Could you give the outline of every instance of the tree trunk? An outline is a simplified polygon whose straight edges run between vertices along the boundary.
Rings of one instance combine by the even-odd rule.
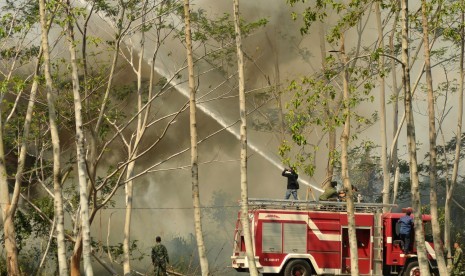
[[[446,249],[448,258],[452,258],[451,245],[451,238],[450,234],[451,226],[451,208],[454,191],[457,185],[457,180],[459,168],[462,133],[463,111],[464,78],[464,63],[465,41],[465,29],[464,25],[465,21],[464,11],[462,9],[461,14],[460,34],[461,32],[460,49],[460,85],[459,83],[457,114],[458,112],[456,135],[456,142],[455,155],[453,169],[451,177],[451,182],[446,188],[445,217],[444,238],[444,242]]]
[[[436,168],[437,164],[436,138],[435,115],[435,101],[433,91],[433,83],[431,70],[429,42],[429,37],[428,14],[425,0],[422,0],[422,15],[423,37],[425,64],[426,80],[428,95],[429,133],[429,157],[430,166],[429,170],[430,188],[430,198],[431,220],[433,235],[434,246],[440,275],[446,275],[448,273],[444,257],[439,220],[437,198],[437,183],[436,185],[437,172]]]
[[[204,242],[201,219],[200,200],[198,173],[197,127],[196,122],[196,97],[194,73],[193,60],[192,40],[190,22],[190,13],[189,0],[184,0],[185,37],[186,37],[187,58],[188,64],[188,73],[190,97],[190,124],[191,146],[191,165],[192,187],[192,193],[194,213],[195,230],[199,256],[200,263],[202,274],[204,276],[209,276],[209,269]]]
[[[130,236],[131,222],[132,214],[133,192],[133,181],[131,180],[126,183],[126,204],[125,217],[124,230],[123,237],[124,235],[123,244],[123,271],[124,275],[130,275],[131,271],[130,260]],[[128,166],[126,175],[127,179],[131,179],[133,175],[135,164],[135,162],[131,162]]]
[[[383,204],[390,204],[390,175],[388,167],[387,144],[387,138],[386,131],[387,133],[386,116],[385,89],[385,81],[384,74],[379,74],[380,104],[380,113],[381,129],[380,133],[381,137],[381,159],[383,175],[383,181],[382,200]],[[375,9],[378,33],[378,40],[377,44],[382,53],[384,50],[384,44],[381,17],[380,3],[378,1],[375,5]],[[385,61],[384,56],[380,56],[379,63],[379,71],[382,72],[384,71]],[[389,207],[383,207],[383,213],[389,212]]]
[[[136,71],[137,79],[137,123],[134,143],[129,142],[128,147],[128,161],[136,157],[138,152],[140,142],[145,131],[147,123],[147,116],[149,115],[150,105],[147,106],[145,110],[145,120],[143,116],[143,108],[142,69],[142,65],[144,61],[145,47],[145,32],[142,31],[141,35],[138,67]],[[130,236],[133,200],[133,194],[134,184],[133,179],[136,162],[135,160],[129,163],[127,169],[126,179],[129,180],[126,185],[126,207],[124,231],[123,250],[124,255],[123,264],[124,275],[131,275],[130,254]],[[148,94],[148,99],[151,99],[151,91],[153,83],[153,66],[155,59],[152,63],[149,91]],[[144,13],[142,17],[142,24],[146,25],[146,17],[145,17],[147,1],[144,1],[144,7],[141,11]]]
[[[70,268],[70,275],[73,276],[80,276],[80,261],[82,254],[82,234],[79,232],[76,237],[72,257],[71,255]]]
[[[14,221],[14,212],[12,212],[12,202],[11,202],[8,184],[5,156],[4,142],[3,138],[4,136],[3,129],[4,131],[3,121],[0,117],[0,204],[2,212],[3,226],[3,230],[4,248],[6,252],[6,267],[8,275],[19,276],[20,272],[18,262],[18,250],[16,242],[16,235]]]
[[[0,199],[2,200],[2,208],[3,224],[4,246],[6,253],[6,263],[8,275],[13,276],[19,276],[20,272],[18,264],[18,252],[16,244],[14,222],[10,210],[11,205],[9,201],[10,201],[7,182],[6,181],[6,172],[4,164],[5,164],[3,144],[3,138],[0,138],[0,155],[1,155],[0,159],[1,165],[0,164],[1,184],[1,195]],[[0,134],[4,134],[2,130],[0,130]],[[2,129],[2,125],[0,125],[0,129]]]
[[[418,168],[416,146],[415,129],[412,108],[412,99],[410,83],[409,52],[408,35],[408,0],[402,0],[402,45],[403,79],[405,109],[407,124],[407,138],[409,157],[409,163],[411,186],[412,205],[414,214],[415,236],[415,242],[417,249],[418,258],[421,274],[430,276],[429,265],[427,258],[423,226],[421,228],[422,222],[421,203],[420,198],[419,185]]]
[[[348,148],[350,133],[350,99],[349,84],[348,59],[345,50],[345,40],[343,35],[341,35],[341,46],[340,50],[342,57],[342,62],[344,63],[343,80],[343,90],[344,114],[345,120],[343,132],[340,139],[341,141],[341,177],[343,181],[343,185],[346,192],[348,224],[348,229],[350,252],[350,258],[351,266],[350,271],[352,276],[359,276],[358,255],[358,250],[356,233],[355,216],[353,193],[349,176],[348,161]]]
[[[324,189],[327,188],[332,180],[332,178],[334,171],[334,156],[336,148],[336,143],[337,139],[336,128],[332,126],[332,123],[329,123],[329,119],[327,124],[331,124],[328,128],[328,143],[327,145],[328,149],[328,153],[326,165],[326,175],[324,181],[320,184]],[[324,26],[325,25],[321,22],[318,23],[319,33],[320,50],[322,71],[325,72],[326,70],[326,56],[327,52],[326,47],[326,42]],[[328,104],[323,107],[326,115],[326,119],[331,118],[331,114],[332,110]],[[331,95],[325,95],[329,99]]]
[[[78,68],[76,55],[74,33],[71,18],[73,18],[70,5],[69,0],[63,1],[66,6],[67,16],[66,36],[67,36],[71,62],[74,105],[76,136],[76,148],[77,158],[78,176],[80,195],[80,205],[81,231],[83,247],[83,255],[84,269],[86,276],[93,276],[93,271],[91,261],[91,240],[90,233],[89,210],[89,206],[87,190],[86,169],[85,154],[84,137],[80,91]]]
[[[234,0],[233,2],[236,45],[238,68],[239,90],[239,106],[241,122],[240,132],[241,148],[240,154],[241,164],[241,217],[241,223],[243,228],[246,251],[250,275],[255,276],[259,275],[256,267],[254,249],[250,229],[248,211],[248,194],[247,171],[247,127],[245,91],[244,68],[244,63],[242,47],[239,10],[239,0]]]
[[[50,57],[48,35],[49,26],[47,25],[45,0],[39,0],[40,10],[41,34],[41,42],[43,54],[44,72],[47,89],[47,98],[49,113],[50,133],[51,133],[53,153],[53,172],[54,194],[54,204],[56,220],[56,228],[58,252],[58,262],[60,275],[68,275],[68,270],[66,258],[66,248],[64,234],[64,218],[61,176],[60,144],[58,130],[56,123],[55,100],[56,96],[56,92],[53,86],[50,69]]]
[[[392,117],[393,141],[391,146],[390,157],[390,161],[388,169],[395,170],[394,175],[393,187],[392,204],[394,204],[397,196],[398,182],[400,171],[398,164],[398,160],[397,143],[398,139],[395,138],[397,134],[397,130],[399,126],[399,120],[398,116],[399,112],[399,94],[400,90],[397,81],[396,64],[397,60],[391,59],[391,67],[392,85],[393,113]],[[394,18],[393,23],[393,27],[389,38],[389,42],[390,54],[393,55],[395,54],[395,48],[394,41],[396,32],[396,28],[398,21],[399,17],[400,9],[397,9]],[[400,4],[399,0],[397,0],[397,4],[401,5]]]
[[[108,79],[106,83],[105,92],[99,108],[99,116],[96,118],[87,118],[91,121],[97,121],[94,126],[89,126],[88,130],[87,145],[89,154],[87,162],[89,175],[89,181],[88,190],[91,191],[92,187],[90,183],[96,183],[96,173],[98,170],[99,161],[98,152],[100,146],[102,146],[102,142],[99,136],[104,119],[104,115],[107,108],[108,100],[113,87],[113,82],[117,65],[119,61],[120,49],[123,29],[125,26],[117,25],[117,29],[115,35],[114,34],[115,39],[114,43],[115,47],[113,53],[112,62],[109,71]],[[82,251],[82,242],[81,231],[77,231],[74,247],[70,262],[70,272],[71,276],[80,276],[80,266]],[[89,58],[86,54],[86,44],[87,24],[85,24],[82,48],[82,57],[85,75],[84,80],[88,79],[87,59]],[[122,22],[125,15],[124,9],[121,9],[118,16],[117,22]],[[89,86],[85,83],[82,87],[86,88]],[[89,99],[91,97],[86,97],[86,104]],[[88,91],[86,90],[85,94],[88,95]],[[93,103],[90,105],[97,104],[98,103]],[[77,228],[81,228],[78,224]],[[79,224],[78,220],[75,222]],[[91,192],[87,194],[92,194]]]

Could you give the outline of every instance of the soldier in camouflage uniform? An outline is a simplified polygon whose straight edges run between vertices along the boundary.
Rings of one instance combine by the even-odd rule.
[[[463,269],[463,262],[462,264],[463,253],[458,242],[455,242],[454,245],[455,252],[453,258],[452,268],[452,272],[451,275],[462,275]]]
[[[161,243],[161,239],[158,235],[156,238],[156,244],[152,249],[151,256],[153,265],[154,265],[155,276],[165,276],[167,275],[166,271],[167,263],[169,263],[169,258],[168,253],[166,247],[162,244]]]

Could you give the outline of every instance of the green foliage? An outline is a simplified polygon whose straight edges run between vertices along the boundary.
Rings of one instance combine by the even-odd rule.
[[[121,243],[117,243],[119,244],[106,246],[107,245],[102,245],[102,248],[104,252],[110,252],[110,253],[115,261],[121,263],[123,262],[124,253],[123,248],[123,244]],[[135,260],[139,261],[143,259],[149,255],[139,250],[138,241],[139,240],[135,239],[130,241],[129,250],[130,260]],[[95,242],[95,241],[92,241],[92,245],[95,247],[100,245]]]
[[[279,152],[284,163],[289,162],[303,167],[305,172],[313,174],[315,169],[309,162],[313,162],[315,154],[319,147],[317,143],[310,143],[309,139],[315,133],[321,131],[326,134],[342,126],[345,122],[345,108],[349,107],[351,111],[351,127],[355,129],[352,139],[356,140],[358,132],[373,124],[379,119],[376,111],[368,115],[363,115],[357,112],[357,107],[364,103],[372,103],[375,97],[370,93],[374,88],[374,76],[375,64],[370,60],[362,60],[359,65],[341,65],[336,58],[331,56],[327,59],[326,70],[318,75],[303,77],[299,80],[292,80],[287,88],[292,97],[286,105],[286,124],[296,148],[292,150],[292,146],[288,142],[280,148]],[[340,90],[342,80],[340,75],[345,66],[349,66],[350,74],[349,92],[350,96],[349,101],[344,101]],[[293,157],[291,161],[289,154]]]
[[[313,23],[317,21],[324,22],[332,10],[340,17],[330,30],[326,40],[331,43],[340,38],[341,34],[345,32],[348,29],[355,26],[360,20],[360,19],[367,11],[370,12],[370,7],[371,1],[367,0],[351,0],[347,2],[343,2],[332,0],[319,0],[315,1],[311,1],[311,4],[304,8],[300,15],[302,22],[302,27],[299,29],[302,35],[308,34]],[[300,3],[308,3],[304,0],[286,0],[293,7]],[[291,18],[295,20],[299,19],[299,15],[296,11],[291,13]]]
[[[49,221],[45,220],[36,212],[32,210],[28,210],[25,212],[18,210],[15,216],[14,220],[17,248],[18,246],[19,260],[21,271],[27,275],[33,275],[37,271],[40,260],[44,251],[40,243],[36,242],[41,239],[47,241],[48,241],[50,233],[50,225]],[[35,203],[46,215],[52,218],[54,213],[53,206],[53,200],[49,198],[43,198],[35,200]],[[52,263],[55,261],[54,256],[56,253],[56,242],[52,239],[50,248],[48,253],[50,256],[46,259]],[[4,259],[0,258],[0,275],[6,275]],[[3,235],[2,231],[1,243],[4,244]]]
[[[450,179],[451,174],[455,158],[455,152],[456,148],[457,140],[454,135],[445,145],[440,145],[436,146],[437,160],[437,167],[436,167],[438,178],[438,184],[445,186],[445,179]],[[419,165],[419,172],[426,177],[429,173],[430,168],[428,160],[430,155],[427,151],[424,158],[425,161]],[[465,131],[461,136],[461,140],[459,156],[460,160],[463,160],[465,157]]]
[[[252,129],[263,132],[280,133],[282,126],[282,112],[277,106],[269,104],[275,102],[277,95],[276,88],[264,89],[259,89],[251,92],[247,94],[247,99],[254,106],[249,109],[254,110],[255,108],[259,112],[252,112],[248,114],[249,124]]]
[[[284,162],[292,162],[287,154],[297,152],[295,159],[299,162],[307,162],[314,159],[314,152],[318,148],[318,144],[309,145],[309,138],[312,134],[322,130],[325,135],[343,125],[348,114],[344,113],[345,108],[351,108],[352,126],[356,131],[351,138],[357,140],[357,133],[367,126],[371,125],[378,120],[377,112],[367,115],[362,115],[356,112],[358,106],[365,102],[370,103],[374,101],[374,97],[371,93],[375,86],[375,77],[377,73],[384,74],[384,72],[378,72],[377,62],[382,52],[378,50],[362,59],[359,52],[348,64],[341,64],[336,55],[331,54],[325,57],[325,70],[312,76],[306,76],[299,80],[292,80],[287,90],[294,96],[286,107],[289,111],[286,115],[287,122],[292,138],[298,149],[291,150],[291,146],[288,142],[280,148],[280,154]],[[340,16],[331,27],[326,38],[329,43],[334,43],[338,41],[343,33],[360,22],[364,14],[369,11],[370,1],[363,1],[355,0],[342,3],[340,1],[324,0],[313,1],[309,3],[304,0],[287,0],[289,5],[300,8],[299,13],[293,11],[291,15],[294,20],[302,19],[301,35],[309,33],[314,22],[318,21],[327,23],[328,12],[334,12]],[[343,101],[341,88],[342,84],[341,73],[346,69],[349,73],[349,101]],[[307,166],[308,171],[314,172],[313,166]],[[336,153],[329,153],[333,158]],[[348,53],[349,58],[352,53]]]
[[[225,13],[217,18],[210,18],[203,9],[190,12],[192,38],[193,42],[202,46],[205,50],[204,54],[209,62],[220,67],[224,66],[225,68],[237,65],[232,61],[235,61],[235,32],[234,21],[230,14]],[[262,18],[252,22],[240,21],[241,34],[244,40],[248,36],[268,23],[268,20]],[[183,41],[185,41],[185,30],[183,28],[177,32],[177,36]],[[177,11],[181,17],[184,17],[184,13],[181,8]]]
[[[39,20],[39,7],[37,1],[23,1],[5,0],[0,8],[0,39],[5,39],[12,40],[15,38],[23,38],[29,33],[31,29]]]
[[[359,191],[363,196],[363,200],[367,202],[381,202],[380,194],[383,186],[382,179],[382,174],[380,161],[380,157],[374,152],[378,146],[372,141],[363,141],[359,144],[349,149],[348,156],[348,169],[350,173],[351,184],[357,187]],[[341,169],[340,157],[334,160],[334,167],[337,172],[340,173]]]
[[[194,268],[192,264],[198,264],[198,260],[199,261],[197,252],[198,252],[196,240],[194,234],[189,234],[187,238],[179,236],[175,237],[167,242],[166,245],[170,258],[170,263],[175,271],[187,275],[194,274],[198,271],[199,267],[195,266]]]
[[[118,181],[123,171],[120,170],[118,173],[111,174],[115,171],[115,166],[108,166],[107,171],[107,173],[105,177],[97,176],[96,181],[96,186],[101,186],[100,192],[100,196],[97,200],[98,205],[103,203],[103,199],[107,197],[113,190],[115,186],[121,185]],[[107,203],[103,208],[105,208],[110,207],[108,206],[114,207],[116,203],[115,201],[111,199]],[[109,175],[112,174],[111,176]]]

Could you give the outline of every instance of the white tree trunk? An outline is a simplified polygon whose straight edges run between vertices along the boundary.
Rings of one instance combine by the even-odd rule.
[[[126,197],[126,202],[125,219],[123,237],[124,235],[123,244],[123,271],[124,275],[130,275],[131,271],[130,260],[130,234],[132,213],[133,195],[133,181],[131,180],[126,183],[126,191],[125,189]],[[126,175],[127,179],[131,179],[133,175],[135,164],[135,162],[131,162],[128,166]]]
[[[388,167],[387,144],[387,138],[386,131],[387,133],[386,114],[385,91],[385,81],[384,74],[379,74],[379,86],[380,92],[379,96],[380,100],[380,114],[381,128],[380,132],[381,140],[381,159],[383,175],[383,181],[382,200],[383,204],[390,204],[390,175]],[[375,5],[375,9],[378,33],[378,42],[377,42],[379,49],[384,50],[383,30],[382,28],[380,4],[378,1]],[[380,72],[384,72],[385,61],[384,56],[380,56],[379,63],[379,68]],[[385,213],[389,211],[389,207],[385,206],[387,207],[383,207],[383,212]]]
[[[343,132],[340,139],[341,141],[341,177],[343,181],[343,186],[347,193],[346,199],[347,203],[348,230],[350,253],[350,257],[351,267],[350,271],[352,276],[359,276],[358,255],[358,250],[356,233],[355,216],[353,193],[349,176],[348,161],[348,148],[350,133],[350,105],[349,103],[350,99],[349,84],[348,59],[345,50],[345,44],[344,36],[341,34],[341,43],[340,50],[342,57],[342,62],[344,63],[343,80],[343,98],[344,106],[343,104],[345,120]]]
[[[5,163],[5,155],[3,137],[3,123],[0,119],[0,199],[2,212],[3,224],[4,246],[6,253],[6,263],[8,274],[14,276],[19,276],[20,274],[18,263],[18,252],[16,244],[14,221],[10,211],[11,207],[11,204],[7,179],[7,175]]]
[[[399,101],[399,94],[400,90],[398,86],[397,79],[397,74],[396,69],[397,61],[391,58],[391,67],[392,85],[392,89],[393,89],[391,98],[393,99],[392,107],[393,107],[392,119],[393,139],[389,158],[390,158],[389,169],[395,169],[393,187],[392,204],[394,204],[397,196],[398,184],[398,178],[400,171],[398,164],[397,151],[397,140],[396,136],[398,127]],[[396,31],[395,25],[397,26],[399,18],[400,9],[397,9],[397,11],[395,14],[392,27],[393,26],[389,39],[389,47],[391,55],[395,53],[395,47],[394,42]]]
[[[61,181],[61,175],[60,144],[58,130],[56,123],[55,104],[56,92],[53,86],[50,69],[50,57],[48,35],[49,26],[47,25],[45,0],[39,0],[40,10],[41,32],[41,42],[43,54],[44,69],[44,73],[47,89],[47,100],[48,104],[50,129],[52,141],[53,155],[53,172],[54,194],[54,204],[56,220],[56,230],[58,250],[58,262],[60,275],[68,275],[68,267],[66,257],[66,249],[64,235],[64,218],[63,203]]]
[[[402,51],[403,73],[404,99],[407,124],[407,137],[409,157],[409,163],[411,186],[412,205],[414,214],[415,236],[415,242],[417,249],[418,259],[421,275],[430,275],[429,264],[427,259],[424,232],[422,225],[422,220],[421,205],[419,187],[418,166],[417,159],[416,144],[414,120],[412,109],[412,101],[410,83],[409,52],[408,51],[409,47],[408,40],[408,0],[402,0]]]
[[[324,189],[329,186],[329,185],[332,180],[333,175],[334,171],[334,160],[336,145],[337,138],[336,127],[330,126],[328,128],[328,140],[327,144],[328,148],[328,153],[326,165],[326,174],[325,179],[322,184],[322,186]],[[326,47],[326,39],[325,34],[324,23],[318,21],[318,27],[320,47],[321,65],[323,72],[326,71],[326,56],[327,52]],[[323,106],[325,113],[327,117],[326,119],[331,117],[332,108],[328,105]],[[325,95],[329,100],[331,95]]]
[[[76,139],[76,147],[77,159],[78,177],[80,197],[80,207],[81,229],[83,248],[82,257],[83,255],[84,269],[86,276],[93,276],[93,270],[91,262],[91,242],[89,216],[89,204],[87,190],[86,167],[85,156],[84,135],[82,115],[82,107],[80,93],[79,77],[75,45],[73,26],[73,22],[69,21],[73,18],[70,5],[69,0],[65,0],[64,3],[66,5],[68,20],[66,28],[66,35],[67,35],[72,73],[72,80],[74,104]]]
[[[433,235],[434,246],[440,275],[448,275],[447,267],[445,262],[443,248],[441,238],[441,231],[439,223],[438,207],[437,202],[437,185],[436,181],[437,177],[437,172],[436,168],[437,164],[436,138],[435,115],[435,102],[433,90],[433,83],[430,60],[429,37],[428,14],[425,0],[422,0],[422,15],[423,37],[425,64],[426,80],[428,95],[429,132],[429,157],[430,166],[429,170],[430,188],[430,198],[431,220]]]
[[[240,154],[241,163],[240,167],[241,175],[241,223],[243,228],[247,259],[248,259],[249,273],[253,276],[257,276],[258,273],[255,261],[255,257],[250,228],[248,214],[248,194],[247,171],[247,127],[245,91],[244,61],[243,57],[239,10],[239,0],[234,0],[233,3],[235,30],[236,46],[238,67],[239,91],[239,107],[241,123],[240,132],[241,147]]]
[[[119,60],[121,41],[123,34],[123,25],[118,25],[116,30],[114,43],[115,47],[113,53],[112,62],[109,71],[110,71],[107,79],[105,91],[102,101],[100,103],[99,114],[97,118],[88,118],[97,121],[93,127],[89,127],[88,144],[88,160],[87,162],[89,174],[89,178],[90,183],[95,183],[96,173],[98,169],[98,151],[100,146],[102,146],[102,141],[100,141],[99,134],[101,130],[103,122],[105,119],[105,112],[107,109],[108,101],[113,87],[113,83],[117,69],[116,68]],[[75,238],[75,243],[70,263],[70,272],[71,276],[80,276],[80,268],[82,249],[82,241],[81,232],[78,232]],[[84,37],[82,56],[85,76],[84,81],[88,77],[87,72],[87,60],[90,56],[86,56],[86,44],[85,46],[86,37]],[[125,9],[120,9],[117,22],[123,22],[125,14]],[[88,189],[92,188],[91,184],[89,184]],[[84,88],[88,85],[84,84]]]
[[[125,186],[126,198],[126,206],[124,230],[123,251],[123,269],[124,275],[131,275],[130,254],[130,247],[131,237],[130,239],[133,199],[134,182],[133,179],[136,162],[135,160],[128,163],[126,178],[128,181]],[[139,144],[146,128],[146,120],[143,120],[142,85],[142,65],[144,61],[145,45],[145,32],[142,31],[141,35],[138,67],[136,71],[137,79],[137,122],[134,144],[132,146],[130,141],[128,145],[128,160],[134,159],[138,152]],[[144,14],[142,17],[142,24],[146,24],[145,9],[147,1],[144,1],[144,7],[142,11]],[[148,106],[145,111],[147,117],[150,109]],[[150,80],[150,90],[152,87],[153,77]],[[149,91],[149,99],[151,95]]]
[[[186,37],[187,58],[188,64],[188,73],[190,97],[190,124],[191,146],[191,165],[192,187],[192,193],[194,213],[195,230],[199,257],[202,274],[204,276],[209,276],[209,269],[204,242],[201,219],[200,200],[198,173],[197,127],[196,122],[196,97],[194,73],[193,60],[192,40],[190,22],[190,13],[189,0],[184,0],[185,37]]]
[[[460,155],[462,136],[463,110],[464,79],[464,62],[465,40],[465,26],[464,28],[465,17],[462,9],[461,18],[461,27],[460,31],[461,35],[460,48],[460,85],[459,83],[457,114],[458,112],[456,135],[456,144],[454,162],[453,169],[451,177],[451,181],[446,190],[445,215],[444,242],[446,249],[448,258],[452,257],[450,230],[451,230],[451,211],[452,199],[455,189],[457,185],[457,181],[460,159]]]

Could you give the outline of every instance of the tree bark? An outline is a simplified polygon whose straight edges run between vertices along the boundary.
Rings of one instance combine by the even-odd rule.
[[[409,158],[409,163],[411,187],[412,205],[414,214],[415,234],[415,243],[417,248],[417,252],[421,275],[430,275],[429,264],[427,259],[424,232],[422,225],[422,220],[421,205],[419,187],[418,167],[417,158],[416,144],[414,120],[412,109],[412,99],[410,83],[409,52],[408,31],[408,0],[402,0],[402,45],[403,79],[405,109],[407,124],[407,138]]]
[[[465,41],[465,26],[464,28],[465,19],[464,12],[462,8],[461,12],[460,37],[460,82],[459,84],[457,113],[458,113],[456,133],[456,137],[455,154],[452,174],[450,184],[446,188],[445,216],[444,239],[445,248],[447,252],[447,257],[452,258],[451,239],[450,233],[451,229],[451,211],[454,191],[457,185],[457,180],[459,168],[460,159],[460,155],[462,136],[463,110],[464,79],[464,63]]]
[[[132,216],[133,196],[133,181],[131,180],[126,183],[126,204],[124,230],[123,237],[124,235],[123,244],[123,271],[124,275],[130,275],[131,271],[130,260],[130,244],[131,238],[130,240],[131,220]],[[135,164],[135,162],[131,162],[128,166],[127,173],[126,175],[127,179],[131,179],[133,175]]]
[[[184,9],[185,31],[188,67],[188,73],[190,97],[190,125],[191,147],[191,165],[192,187],[192,193],[194,213],[194,217],[196,238],[201,269],[203,276],[209,276],[209,268],[204,242],[201,219],[200,200],[198,173],[197,127],[196,118],[196,97],[194,73],[192,42],[190,22],[190,0],[184,0]]]
[[[71,257],[70,264],[70,275],[73,276],[79,276],[80,274],[80,264],[82,252],[82,234],[79,232],[76,237],[75,244],[74,243],[73,253]]]
[[[119,60],[121,41],[123,37],[123,31],[126,26],[118,25],[114,36],[115,40],[114,43],[115,47],[113,52],[113,56],[104,95],[100,105],[98,118],[90,117],[95,115],[89,115],[89,121],[97,121],[93,126],[89,126],[88,131],[88,157],[87,164],[89,174],[88,195],[92,195],[92,191],[93,187],[91,183],[96,183],[96,175],[99,163],[98,150],[102,146],[102,142],[99,136],[107,108],[109,96],[113,86],[113,82]],[[78,231],[75,240],[73,251],[70,262],[70,272],[71,276],[80,276],[80,266],[82,250],[82,242],[81,231]],[[87,24],[85,24],[84,34],[82,48],[82,57],[84,68],[84,80],[86,81],[89,76],[88,73],[87,62],[88,56],[86,56],[86,44]],[[119,12],[117,22],[121,22],[124,20],[125,10],[123,7]],[[83,87],[88,88],[87,83]],[[84,94],[88,95],[87,89]],[[85,98],[89,100],[90,96]],[[106,148],[101,149],[106,151]]]
[[[350,270],[352,276],[359,276],[358,255],[358,250],[356,233],[355,212],[353,194],[351,182],[349,177],[348,158],[348,149],[350,133],[350,97],[349,84],[348,59],[345,50],[345,42],[344,35],[341,35],[341,43],[340,50],[342,57],[342,62],[344,63],[343,80],[343,90],[344,114],[345,120],[343,132],[340,139],[341,141],[341,177],[343,181],[344,190],[347,192],[346,200],[347,206],[348,228],[351,267]]]
[[[259,275],[256,267],[254,249],[250,229],[248,211],[248,194],[247,171],[247,118],[245,94],[244,65],[240,24],[239,5],[239,0],[234,0],[233,2],[236,45],[238,67],[239,89],[239,107],[241,123],[240,129],[241,151],[240,149],[241,169],[241,223],[243,228],[246,251],[250,275],[255,276]]]
[[[46,82],[47,92],[47,100],[49,112],[50,133],[51,133],[53,153],[53,169],[54,203],[56,222],[59,270],[60,275],[68,275],[68,270],[66,258],[66,250],[64,232],[64,217],[61,178],[60,142],[56,120],[55,102],[56,92],[54,88],[50,70],[50,54],[48,36],[48,31],[49,27],[47,24],[45,0],[40,0],[39,3],[40,9],[41,35],[41,42],[43,54],[44,70],[44,74]]]
[[[142,65],[144,61],[145,47],[145,32],[142,30],[141,35],[139,57],[138,67],[136,71],[137,79],[137,123],[135,132],[135,139],[133,143],[129,142],[128,147],[128,160],[134,159],[138,152],[140,142],[144,134],[146,127],[146,121],[143,117],[143,113]],[[128,163],[126,178],[128,180],[126,184],[126,206],[124,230],[123,251],[123,269],[124,275],[131,275],[130,254],[130,244],[131,240],[130,238],[133,200],[134,183],[133,179],[136,162],[135,160]],[[144,6],[142,10],[143,13],[142,18],[142,25],[146,25],[146,17],[145,17],[147,1],[144,1]],[[146,106],[145,118],[147,118],[150,108]],[[149,89],[151,89],[153,78],[149,79],[151,81]],[[149,99],[151,98],[151,94],[149,91]],[[155,65],[152,62],[152,67]]]
[[[393,91],[392,92],[393,105],[392,103],[393,111],[392,117],[393,141],[391,147],[390,156],[390,160],[389,165],[387,169],[394,170],[393,192],[392,199],[392,204],[394,204],[397,196],[398,185],[398,181],[400,172],[398,161],[397,142],[397,130],[399,126],[399,94],[400,90],[397,81],[396,63],[397,61],[391,58],[391,65],[392,87]],[[395,54],[395,48],[394,41],[396,32],[396,28],[399,18],[400,9],[397,9],[394,18],[392,26],[393,26],[389,39],[389,44],[390,54],[393,55]],[[396,5],[400,5],[400,1],[398,0],[397,1]]]
[[[73,24],[72,20],[73,16],[69,0],[65,0],[64,3],[66,8],[67,16],[66,34],[68,42],[72,75],[72,81],[74,104],[75,121],[76,141],[77,166],[78,170],[78,177],[80,196],[80,207],[81,229],[83,247],[82,256],[83,254],[84,269],[86,276],[93,276],[93,270],[91,262],[91,240],[90,233],[89,210],[89,203],[87,189],[86,169],[83,122],[82,117],[82,106],[81,101],[78,68],[77,62]]]
[[[337,136],[336,129],[330,121],[332,109],[328,104],[323,107],[326,115],[326,119],[328,123],[328,139],[327,141],[328,153],[326,165],[326,174],[325,179],[321,185],[324,189],[328,187],[332,179],[334,172],[334,159],[336,147]],[[321,61],[321,67],[323,72],[325,72],[327,68],[326,63],[326,53],[327,55],[326,46],[326,42],[324,26],[323,22],[318,22],[319,34],[320,49]],[[330,99],[330,95],[324,95]]]
[[[385,59],[382,54],[379,59],[379,74],[380,104],[381,138],[381,159],[383,175],[383,181],[382,200],[383,204],[390,204],[390,175],[388,167],[387,144],[387,134],[386,114],[385,91],[385,82],[384,73],[382,73],[385,69]],[[378,1],[375,5],[375,9],[378,33],[378,40],[377,44],[379,48],[383,53],[384,49],[383,31],[382,27],[381,16],[380,4]],[[389,212],[389,207],[385,206],[387,207],[383,207],[383,213]]]
[[[439,221],[437,198],[437,185],[436,181],[437,177],[437,162],[436,139],[435,114],[435,102],[433,90],[433,79],[432,79],[429,43],[429,33],[427,5],[425,0],[421,1],[422,10],[423,42],[424,48],[425,68],[426,76],[426,80],[428,95],[429,139],[429,157],[430,166],[429,170],[430,190],[430,202],[431,220],[433,235],[433,239],[437,262],[440,275],[447,275],[448,271],[446,266],[441,238],[441,231]]]

